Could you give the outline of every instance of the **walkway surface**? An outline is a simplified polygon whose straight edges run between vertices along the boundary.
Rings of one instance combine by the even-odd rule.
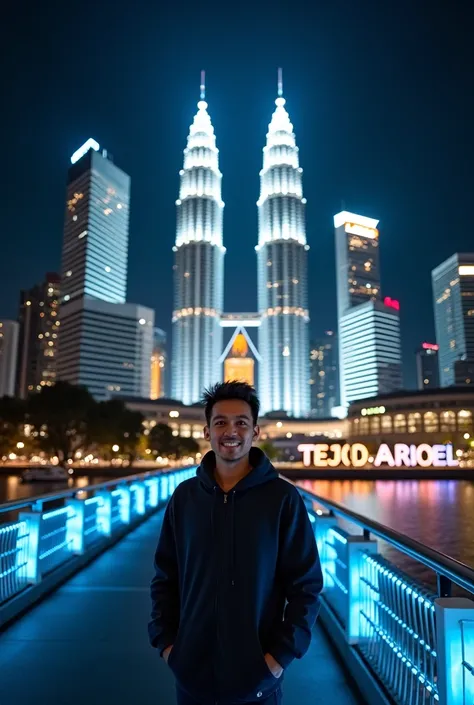
[[[132,532],[4,631],[0,638],[0,705],[85,705],[174,705],[174,680],[171,672],[148,642],[147,627],[150,609],[149,585],[153,572],[152,561],[160,529],[161,514],[157,514]],[[304,659],[293,663],[285,676],[283,705],[360,705],[321,627],[316,625],[311,647]]]

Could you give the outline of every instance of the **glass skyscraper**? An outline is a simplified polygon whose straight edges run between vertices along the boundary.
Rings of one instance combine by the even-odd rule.
[[[130,177],[113,163],[106,152],[91,138],[72,157],[68,177],[62,264],[60,322],[58,344],[58,378],[76,384],[85,385],[97,399],[105,399],[117,394],[150,398],[150,363],[153,347],[154,312],[148,308],[126,302],[130,189]]]
[[[311,374],[310,381],[311,407],[311,418],[330,418],[332,409],[339,405],[338,396],[338,354],[337,337],[334,331],[326,331],[322,338],[314,341],[311,346],[310,357]]]
[[[432,271],[432,280],[436,337],[439,348],[439,366],[440,386],[444,387],[464,383],[470,384],[472,379],[469,369],[469,363],[474,363],[474,253],[456,253]]]
[[[62,265],[62,302],[67,302],[83,295],[114,303],[124,303],[126,299],[130,192],[130,177],[113,163],[105,150],[99,151],[92,146],[71,165],[68,174]]]
[[[334,216],[336,253],[337,289],[339,343],[339,366],[341,406],[345,408],[355,400],[395,391],[402,387],[401,351],[398,301],[385,297],[382,301],[379,253],[379,239],[378,220],[344,211]]]
[[[398,307],[378,301],[370,301],[348,309],[339,322],[340,347],[343,352],[343,366],[341,398],[342,406],[346,407],[355,400],[386,394],[402,388],[402,372],[399,317]]]
[[[18,364],[17,368],[16,393],[20,398],[25,398],[33,391],[39,391],[44,386],[51,386],[56,379],[57,353],[59,330],[60,276],[55,273],[47,273],[44,281],[28,290],[22,290],[20,294]]]
[[[258,202],[259,240],[256,248],[258,261],[258,305],[261,322],[259,333],[259,351],[263,361],[259,369],[259,392],[262,414],[274,411],[285,411],[288,415],[297,417],[308,416],[310,412],[309,358],[307,286],[307,245],[305,229],[305,208],[306,200],[303,196],[301,167],[292,124],[285,106],[280,75],[275,109],[270,122],[263,154],[263,167],[260,173],[260,196]]]
[[[437,388],[439,387],[439,373],[438,354],[439,346],[436,344],[424,342],[416,352],[417,386],[419,390]]]
[[[180,188],[177,203],[177,223],[174,272],[174,308],[172,320],[172,397],[186,404],[196,403],[201,399],[205,388],[222,380],[222,366],[219,360],[222,350],[222,332],[220,321],[223,310],[223,287],[224,281],[223,212],[224,204],[221,197],[221,185],[222,175],[219,168],[215,134],[204,98],[204,79],[201,80],[201,99],[198,103],[198,110],[191,125],[184,154],[184,164],[180,174]]]
[[[379,260],[379,232],[377,228],[378,220],[343,211],[334,216],[336,252],[336,269],[338,314],[339,318],[350,308],[362,303],[381,299],[380,265]]]

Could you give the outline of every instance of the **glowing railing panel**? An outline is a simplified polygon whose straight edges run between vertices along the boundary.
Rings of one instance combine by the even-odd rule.
[[[27,569],[29,535],[26,521],[21,521],[10,524],[0,526],[0,604],[7,600],[26,586],[27,582]]]

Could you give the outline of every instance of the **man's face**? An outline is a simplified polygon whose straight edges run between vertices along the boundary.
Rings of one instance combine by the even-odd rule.
[[[204,429],[205,438],[210,442],[211,446],[217,457],[228,463],[236,462],[248,455],[253,443],[259,436],[259,427],[253,423],[251,408],[247,402],[240,400],[224,400],[216,403],[213,408],[209,426]]]

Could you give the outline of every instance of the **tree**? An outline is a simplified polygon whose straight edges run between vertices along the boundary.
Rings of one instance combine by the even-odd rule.
[[[59,381],[53,386],[44,386],[40,392],[29,396],[27,402],[27,422],[32,425],[37,436],[41,449],[57,456],[61,465],[66,465],[68,460],[73,458],[76,451],[87,447],[89,425],[96,402],[85,387],[73,385],[63,381]]]
[[[131,466],[136,457],[143,430],[143,424],[144,416],[139,412],[127,409],[123,401],[117,399],[113,399],[99,403],[92,409],[88,431],[88,441],[100,449],[101,455],[106,458],[112,458],[112,447],[118,444],[120,452],[128,457]]]
[[[270,461],[278,459],[279,455],[279,450],[269,440],[265,440],[260,442],[258,447],[266,454]]]
[[[200,449],[199,443],[194,438],[190,437],[174,437],[175,445],[174,443],[175,448],[174,452],[176,459],[183,457],[191,456],[195,456]]]
[[[17,442],[23,438],[23,426],[25,422],[25,402],[19,399],[7,396],[0,398],[0,458],[4,455],[8,454],[14,450]]]
[[[194,438],[188,437],[174,436],[171,428],[167,424],[159,423],[154,426],[150,432],[149,437],[149,447],[162,456],[170,456],[176,459],[186,456],[194,455],[198,452],[200,447],[198,443]]]
[[[173,435],[172,429],[166,424],[158,423],[151,429],[149,436],[149,446],[152,450],[157,452],[160,456],[168,456],[173,455],[175,447],[175,438]]]

